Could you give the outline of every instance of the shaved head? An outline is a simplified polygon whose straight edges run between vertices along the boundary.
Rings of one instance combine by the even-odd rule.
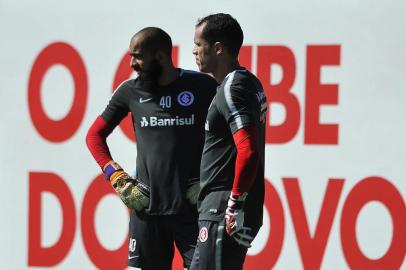
[[[155,27],[147,27],[134,34],[131,40],[137,39],[143,50],[145,50],[151,53],[155,53],[159,51],[164,52],[167,56],[171,57],[172,49],[172,42],[170,36],[166,32],[159,28]]]

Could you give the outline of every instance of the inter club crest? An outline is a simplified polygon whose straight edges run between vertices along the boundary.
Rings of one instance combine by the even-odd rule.
[[[202,227],[200,230],[199,235],[199,239],[201,243],[202,241],[202,243],[206,241],[208,238],[208,229],[206,227]]]
[[[182,106],[190,106],[194,101],[194,96],[192,92],[188,91],[184,91],[180,93],[179,94],[177,98],[178,103]]]

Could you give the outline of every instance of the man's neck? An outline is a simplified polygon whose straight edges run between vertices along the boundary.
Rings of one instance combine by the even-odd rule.
[[[218,83],[221,83],[228,74],[233,71],[239,68],[241,68],[237,59],[230,59],[230,61],[219,61],[219,65],[217,70],[213,72],[213,75]]]
[[[164,86],[168,85],[177,79],[179,75],[179,73],[178,69],[173,66],[172,66],[163,70],[162,74],[158,82],[159,87],[160,86]]]

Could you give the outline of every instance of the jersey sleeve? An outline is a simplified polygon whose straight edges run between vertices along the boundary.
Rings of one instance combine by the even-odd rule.
[[[86,143],[89,150],[102,170],[108,162],[112,160],[112,157],[109,150],[106,140],[115,127],[107,125],[104,119],[98,116],[92,125],[89,129],[86,138]]]
[[[252,185],[256,177],[259,159],[257,129],[253,126],[249,127],[240,129],[233,134],[233,139],[236,146],[237,152],[235,167],[234,181],[233,182],[232,193],[239,196],[246,192],[249,192]]]
[[[241,81],[239,82],[232,77],[234,76],[230,76],[225,83],[222,92],[218,93],[218,97],[217,108],[223,116],[228,124],[233,134],[240,129],[255,124],[253,112],[252,107],[252,103],[251,99],[254,98],[250,92],[247,88],[248,87],[245,83]]]
[[[130,99],[129,94],[130,89],[127,82],[124,82],[116,89],[111,98],[107,106],[101,115],[101,117],[105,120],[107,124],[111,126],[115,126],[119,124],[124,117],[128,114],[129,110],[129,105],[128,103]]]

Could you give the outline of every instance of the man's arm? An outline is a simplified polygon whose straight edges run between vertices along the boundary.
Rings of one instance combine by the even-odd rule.
[[[257,169],[259,161],[259,154],[257,150],[257,131],[254,125],[248,127],[244,127],[238,130],[232,135],[237,149],[237,154],[235,168],[235,173],[233,185],[229,199],[225,217],[226,219],[226,230],[229,235],[233,236],[238,243],[249,248],[253,239],[249,234],[250,228],[244,227],[244,205],[245,199],[255,179]]]
[[[86,143],[89,150],[100,167],[103,171],[107,164],[113,160],[106,141],[107,138],[116,127],[125,117],[129,111],[129,107],[128,103],[130,99],[129,93],[132,89],[129,85],[129,81],[125,81],[115,90],[107,106],[101,115],[97,117],[88,131],[86,138]]]
[[[255,179],[257,169],[259,161],[259,154],[257,150],[257,130],[253,125],[248,127],[242,128],[233,134],[233,138],[236,146],[237,152],[236,162],[235,167],[235,173],[233,185],[232,190],[232,195],[240,196],[249,191],[251,186]]]
[[[107,137],[111,134],[115,127],[109,126],[104,119],[100,116],[98,116],[88,131],[86,138],[86,143],[89,150],[96,161],[102,170],[104,169],[105,165],[113,159],[111,155],[106,141]]]
[[[106,179],[108,179],[121,199],[127,207],[140,211],[148,207],[149,203],[149,189],[144,185],[140,184],[138,180],[129,176],[117,163],[113,161],[106,140],[116,126],[111,126],[99,115],[88,131],[86,138],[86,143],[94,158],[106,175]]]
[[[225,216],[226,226],[226,230],[229,235],[234,237],[239,244],[249,247],[253,238],[248,234],[249,228],[244,227],[244,203],[252,185],[255,180],[259,159],[257,136],[257,121],[254,107],[257,103],[256,96],[248,90],[252,87],[250,83],[238,77],[238,73],[233,73],[227,80],[224,87],[224,95],[220,96],[217,106],[228,124],[233,135],[233,138],[237,152],[233,185],[227,205]]]

